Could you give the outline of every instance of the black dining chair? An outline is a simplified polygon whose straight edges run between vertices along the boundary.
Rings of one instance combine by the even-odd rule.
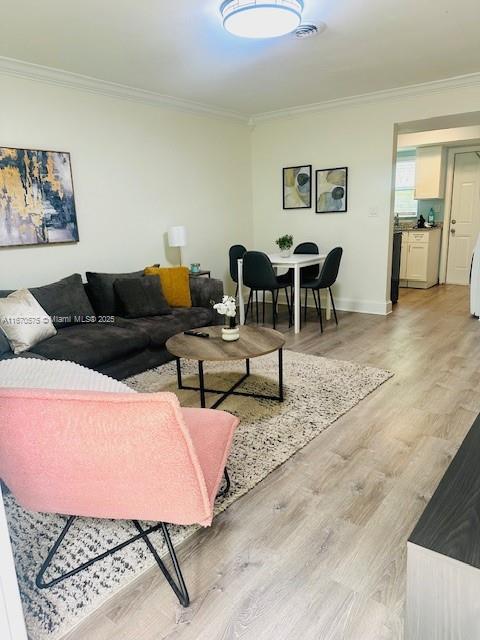
[[[305,303],[305,318],[306,320],[307,300],[307,296],[308,290],[312,290],[317,311],[320,321],[321,330],[323,333],[323,325],[321,307],[320,291],[328,288],[337,327],[338,325],[338,320],[333,296],[331,288],[336,281],[338,274],[343,251],[342,247],[336,247],[330,251],[326,257],[318,278],[301,282],[301,288],[306,290]]]
[[[229,259],[230,277],[236,284],[235,298],[238,294],[239,285],[238,280],[238,259],[241,259],[247,250],[242,244],[237,244],[230,247],[229,252]]]
[[[268,291],[272,294],[272,320],[273,328],[275,329],[278,316],[277,312],[278,296],[280,290],[285,289],[289,318],[289,327],[291,326],[292,316],[291,302],[288,293],[289,285],[281,283],[277,277],[271,262],[266,253],[255,251],[247,251],[243,257],[243,282],[250,290],[245,317],[245,322],[250,311],[253,318],[253,296],[256,295],[256,321],[259,322],[258,301],[258,291],[263,291],[263,319],[264,321],[265,303],[265,292]]]

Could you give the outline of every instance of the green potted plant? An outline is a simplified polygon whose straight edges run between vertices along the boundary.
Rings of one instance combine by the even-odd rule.
[[[280,256],[288,258],[291,254],[291,249],[293,245],[293,235],[286,234],[278,238],[275,242],[278,246],[280,250]]]

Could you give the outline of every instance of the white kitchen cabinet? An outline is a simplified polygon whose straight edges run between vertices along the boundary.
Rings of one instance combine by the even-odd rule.
[[[447,159],[447,151],[445,147],[437,145],[435,146],[421,147],[417,148],[416,157],[415,199],[419,200],[426,199],[442,199],[445,195],[446,165]]]
[[[440,228],[426,230],[419,230],[404,232],[402,236],[401,262],[400,269],[400,286],[416,288],[428,288],[438,283],[439,271],[439,262],[441,238],[441,232]]]

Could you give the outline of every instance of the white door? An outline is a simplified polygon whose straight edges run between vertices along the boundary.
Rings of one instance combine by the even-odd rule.
[[[480,230],[480,152],[461,153],[455,155],[454,175],[450,226],[448,230],[449,236],[449,242],[447,264],[446,282],[451,284],[468,285],[472,255],[475,243]]]

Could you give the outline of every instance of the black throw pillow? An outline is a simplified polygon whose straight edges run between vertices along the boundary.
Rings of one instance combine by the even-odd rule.
[[[171,313],[171,309],[166,301],[162,291],[160,280],[158,276],[143,276],[138,278],[117,279],[114,283],[115,292],[119,299],[123,309],[122,315],[127,318],[136,318],[152,316],[166,315]]]
[[[126,273],[108,273],[86,272],[86,276],[88,283],[88,292],[94,308],[97,314],[101,316],[106,315],[120,315],[122,309],[114,288],[114,283],[117,279],[136,278],[143,277],[143,270],[141,271]]]

